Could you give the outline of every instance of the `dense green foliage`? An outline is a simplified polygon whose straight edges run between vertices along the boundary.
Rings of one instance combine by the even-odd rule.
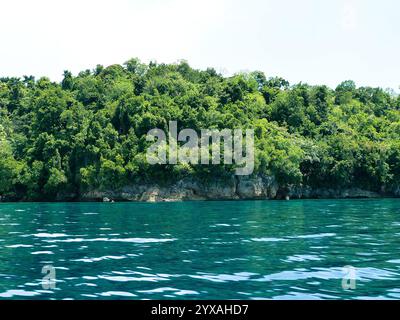
[[[334,90],[324,86],[310,86],[302,83],[291,86],[282,78],[266,78],[262,72],[240,74],[227,78],[210,69],[204,71],[194,70],[185,62],[169,65],[152,63],[145,65],[135,58],[122,65],[113,65],[106,68],[99,65],[94,71],[86,70],[75,77],[67,70],[60,85],[45,78],[36,80],[32,77],[0,79],[0,195],[24,199],[54,199],[58,193],[78,193],[93,189],[113,189],[142,181],[163,181],[182,178],[189,175],[203,178],[230,175],[233,170],[231,166],[178,165],[152,166],[146,163],[145,151],[149,143],[145,138],[147,131],[156,127],[167,130],[168,121],[177,120],[180,128],[192,128],[198,131],[203,128],[254,128],[256,136],[256,161],[255,174],[275,175],[282,186],[292,184],[305,184],[315,187],[338,188],[356,186],[376,191],[389,190],[400,185],[400,98],[392,93],[377,88],[363,87],[358,89],[352,81],[345,81]]]

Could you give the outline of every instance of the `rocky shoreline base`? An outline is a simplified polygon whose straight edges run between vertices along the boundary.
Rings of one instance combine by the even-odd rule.
[[[84,193],[79,198],[80,201],[129,201],[152,202],[193,201],[200,200],[279,200],[302,199],[329,199],[352,198],[367,198],[400,197],[400,189],[378,192],[366,190],[359,188],[345,188],[341,189],[327,188],[312,188],[308,186],[291,186],[281,187],[273,177],[263,176],[255,177],[234,177],[227,179],[202,182],[198,180],[190,179],[184,179],[170,185],[146,184],[127,186],[117,191],[105,190],[95,190]]]
[[[355,187],[353,188],[314,188],[304,185],[281,186],[274,177],[268,176],[257,176],[253,177],[241,176],[231,176],[233,177],[222,179],[216,179],[203,181],[193,178],[186,178],[170,184],[148,183],[133,184],[116,190],[92,190],[84,192],[80,194],[62,193],[58,194],[54,199],[46,199],[42,201],[70,202],[68,201],[101,201],[106,202],[125,201],[148,202],[167,202],[190,201],[221,200],[281,200],[304,199],[335,199],[358,198],[393,198],[400,197],[400,187],[394,188],[387,190],[383,188],[378,192]],[[0,202],[27,201],[37,201],[37,199],[21,199],[4,196],[0,196]]]

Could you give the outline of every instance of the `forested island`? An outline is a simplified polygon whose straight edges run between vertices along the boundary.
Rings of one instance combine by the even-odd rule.
[[[52,82],[47,78],[0,78],[0,200],[5,201],[55,201],[100,200],[106,197],[117,200],[148,201],[210,199],[260,199],[400,196],[400,97],[390,90],[368,87],[357,87],[353,81],[344,81],[333,90],[324,85],[312,86],[302,83],[291,85],[283,78],[269,77],[258,71],[226,77],[211,69],[195,70],[184,61],[174,64],[142,63],[137,59],[131,59],[124,64],[105,67],[99,65],[93,70],[85,70],[74,76],[66,70],[61,83]],[[191,128],[199,131],[204,128],[226,129],[251,128],[255,131],[255,172],[249,177],[234,177],[234,165],[150,165],[146,160],[146,150],[150,143],[146,139],[146,133],[153,128],[167,129],[168,122],[177,120],[180,128]]]

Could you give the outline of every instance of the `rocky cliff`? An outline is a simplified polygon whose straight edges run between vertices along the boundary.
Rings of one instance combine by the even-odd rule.
[[[94,190],[82,194],[79,200],[88,201],[100,201],[103,199],[109,199],[119,201],[140,201],[149,202],[172,201],[205,200],[230,200],[273,199],[310,199],[333,198],[374,198],[386,196],[400,196],[400,189],[398,188],[390,192],[374,192],[357,188],[338,189],[322,188],[311,188],[308,186],[292,186],[280,187],[274,177],[265,176],[247,177],[236,177],[238,176],[227,179],[218,179],[211,181],[202,181],[191,178],[184,179],[170,185],[148,184],[143,184],[127,186],[117,191],[106,191]]]

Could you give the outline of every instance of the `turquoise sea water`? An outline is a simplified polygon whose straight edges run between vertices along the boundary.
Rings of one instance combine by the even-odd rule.
[[[271,201],[160,203],[26,203],[0,204],[0,299],[369,299],[373,298],[400,299],[400,200],[384,200],[329,200],[277,202]],[[355,290],[344,290],[341,281],[346,273],[345,265],[355,267]],[[44,277],[49,267],[55,270],[55,286]]]

